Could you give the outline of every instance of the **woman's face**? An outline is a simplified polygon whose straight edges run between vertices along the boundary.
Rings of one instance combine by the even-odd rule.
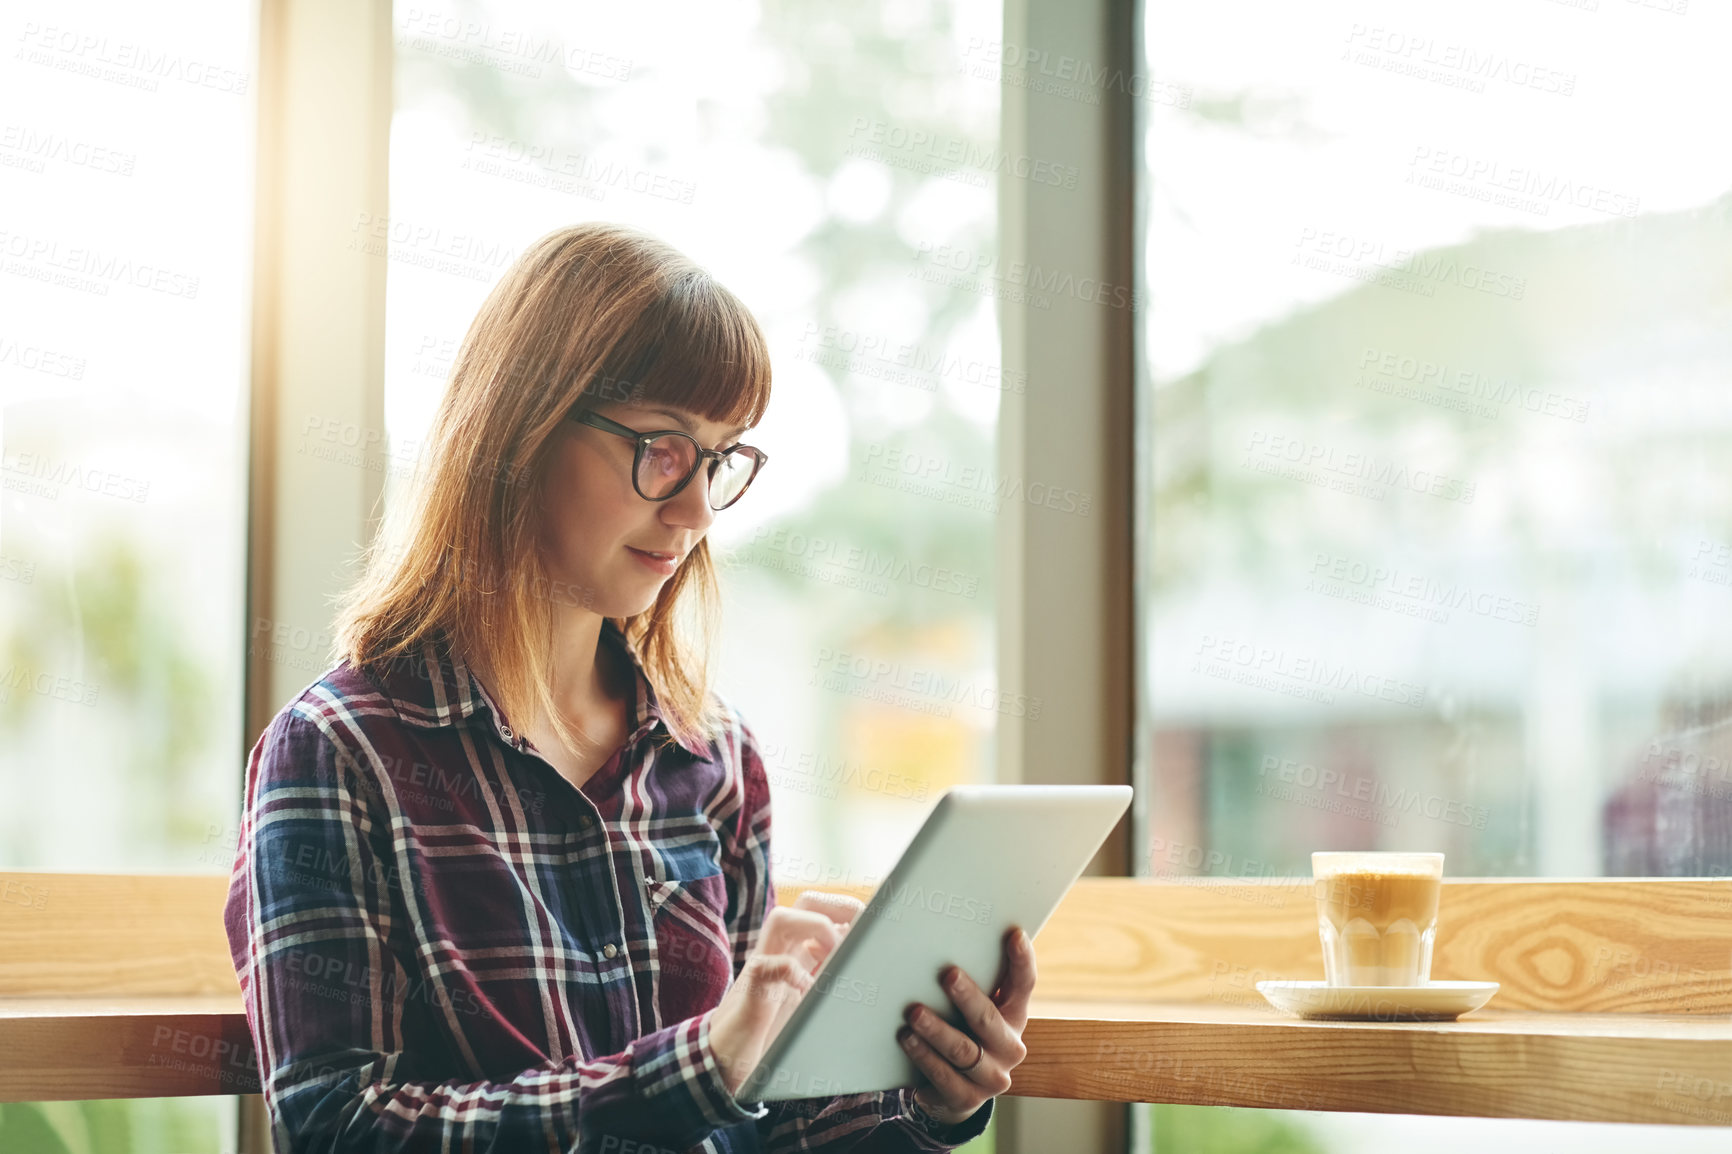
[[[716,515],[709,505],[704,467],[676,496],[657,502],[640,497],[632,482],[635,443],[625,437],[568,419],[563,424],[541,494],[544,554],[557,604],[577,605],[604,617],[629,617],[649,609],[675,568],[703,538]],[[601,414],[639,432],[678,429],[691,434],[703,448],[722,449],[734,444],[744,430],[713,423],[689,411],[653,404],[610,403],[593,406]],[[673,559],[671,565],[646,555],[660,553]]]

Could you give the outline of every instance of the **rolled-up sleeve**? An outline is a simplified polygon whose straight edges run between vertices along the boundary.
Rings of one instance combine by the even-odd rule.
[[[241,835],[225,911],[225,924],[260,1065],[263,1088],[278,1151],[560,1151],[623,1146],[626,1139],[681,1149],[697,1144],[716,1129],[760,1117],[729,1094],[709,1040],[710,1012],[640,1036],[620,1053],[523,1070],[507,1080],[452,1080],[427,1069],[425,1054],[467,1044],[451,1015],[480,1008],[461,1004],[464,988],[442,984],[437,960],[416,957],[409,928],[420,914],[404,822],[362,759],[345,750],[314,690],[277,716],[250,754]]]

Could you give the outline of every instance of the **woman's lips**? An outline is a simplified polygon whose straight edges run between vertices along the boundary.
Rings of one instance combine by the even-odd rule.
[[[677,569],[678,559],[672,555],[661,555],[627,547],[641,562],[653,571],[664,576],[670,575]]]

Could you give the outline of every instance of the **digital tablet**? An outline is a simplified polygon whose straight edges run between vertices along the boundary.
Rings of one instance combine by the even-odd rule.
[[[963,1019],[936,977],[946,963],[955,963],[990,995],[1003,958],[1002,937],[1012,925],[1022,926],[1032,941],[1129,806],[1131,786],[994,785],[948,789],[842,941],[815,974],[816,979],[735,1096],[742,1102],[821,1097],[926,1084],[926,1077],[896,1042],[905,1005],[922,1002],[955,1026]]]

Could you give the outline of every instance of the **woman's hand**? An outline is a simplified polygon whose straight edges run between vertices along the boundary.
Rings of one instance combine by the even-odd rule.
[[[964,1018],[965,1030],[951,1025],[926,1006],[912,1002],[903,1015],[909,1024],[898,1030],[898,1041],[933,1085],[915,1091],[921,1106],[940,1123],[956,1125],[974,1114],[989,1099],[1007,1091],[1011,1085],[1010,1071],[1024,1060],[1026,1049],[1020,1039],[1027,1022],[1029,999],[1035,984],[1036,972],[1032,945],[1019,927],[1012,927],[1005,937],[1003,962],[990,997],[957,966],[947,966],[938,977]]]
[[[813,975],[839,944],[865,904],[852,896],[806,890],[789,906],[776,906],[769,910],[750,956],[714,1011],[710,1027],[710,1041],[730,1094],[735,1093],[777,1035],[814,981]]]

